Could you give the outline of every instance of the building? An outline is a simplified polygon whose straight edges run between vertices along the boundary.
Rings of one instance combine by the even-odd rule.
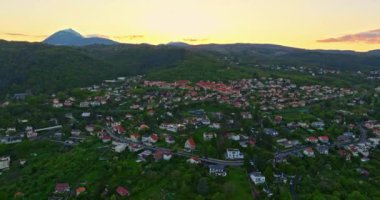
[[[316,143],[318,142],[318,139],[315,137],[313,136],[311,136],[307,138],[306,139],[305,141],[307,142]]]
[[[121,186],[118,186],[116,190],[116,193],[123,197],[128,196],[130,195],[129,191],[127,191],[129,190]]]
[[[0,157],[0,170],[4,170],[9,169],[10,165],[10,160],[11,162],[10,156],[6,156],[4,157]]]
[[[70,187],[68,183],[57,183],[55,187],[55,193],[61,193],[70,192]]]
[[[226,159],[244,159],[244,155],[241,153],[239,149],[229,149],[231,148],[227,149],[226,153],[225,155]]]
[[[191,150],[195,150],[196,146],[196,144],[193,138],[189,138],[185,143],[184,147],[186,148],[184,149]]]
[[[226,173],[225,168],[223,165],[209,165],[209,173],[212,175],[219,176],[223,176],[223,177],[227,175],[227,171]]]
[[[324,143],[328,143],[329,141],[329,137],[327,136],[319,136],[318,138],[320,142]]]
[[[165,151],[163,154],[163,159],[167,161],[169,161],[172,157],[172,153],[169,151]]]
[[[262,175],[261,172],[251,172],[250,174],[250,178],[253,183],[256,184],[256,185],[265,183],[265,176]]]
[[[216,137],[216,134],[214,133],[205,133],[207,132],[203,133],[203,137],[205,141],[207,141],[211,140]]]
[[[22,142],[22,136],[20,135],[16,135],[14,136],[6,136],[1,139],[1,143],[6,144],[12,144]]]
[[[173,136],[169,135],[168,134],[165,138],[165,142],[168,144],[174,144],[175,142],[175,140]]]
[[[125,143],[120,143],[118,144],[113,148],[115,152],[120,153],[124,151],[125,151],[125,150],[127,146],[127,144]]]
[[[303,153],[307,156],[310,157],[314,157],[314,150],[310,147],[305,149],[304,149]]]
[[[201,159],[200,161],[199,157],[193,156],[187,160],[188,163],[193,164],[197,164],[201,163]]]
[[[270,135],[270,136],[274,137],[278,136],[279,133],[275,130],[270,128],[266,128],[265,127],[264,132],[266,135]]]
[[[325,155],[329,154],[329,147],[325,145],[320,145],[316,147],[316,149],[320,154],[324,154]]]

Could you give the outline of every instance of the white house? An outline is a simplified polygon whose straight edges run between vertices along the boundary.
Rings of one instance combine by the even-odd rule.
[[[241,153],[239,149],[229,149],[231,148],[227,149],[225,156],[226,156],[226,159],[244,159],[244,155]]]
[[[10,156],[6,156],[4,157],[0,157],[0,170],[2,170],[9,169],[10,163]]]
[[[127,146],[128,145],[124,143],[120,143],[114,147],[114,151],[118,153],[125,151],[125,150]]]
[[[262,175],[261,172],[251,172],[250,174],[250,178],[253,183],[256,184],[256,185],[265,183],[265,176]]]

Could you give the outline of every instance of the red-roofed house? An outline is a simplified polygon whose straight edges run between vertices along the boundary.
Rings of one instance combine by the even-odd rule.
[[[118,125],[114,127],[114,131],[115,131],[119,134],[124,134],[126,130],[125,129],[122,125]]]
[[[307,156],[310,157],[314,157],[314,150],[313,149],[309,147],[309,148],[304,149],[303,153]]]
[[[312,136],[311,136],[307,138],[306,139],[307,142],[316,143],[318,142],[318,139],[316,137]]]
[[[154,156],[155,161],[158,161],[162,159],[163,157],[163,152],[159,150],[158,150],[154,153],[153,157]]]
[[[111,136],[107,135],[103,135],[102,137],[102,141],[105,143],[111,141],[112,137],[111,139]]]
[[[61,193],[70,192],[70,187],[68,183],[57,183],[55,187],[55,193]]]
[[[188,163],[195,164],[199,164],[201,162],[199,158],[200,157],[192,156],[191,158],[187,160]]]
[[[80,194],[85,192],[86,190],[86,188],[84,187],[78,187],[76,190],[76,194],[77,196],[80,195]]]
[[[185,143],[185,149],[194,150],[196,148],[196,144],[193,138],[189,138]]]
[[[159,139],[158,135],[157,134],[153,134],[149,137],[151,138],[149,139],[151,143],[156,143]]]
[[[125,188],[121,186],[118,186],[116,190],[116,191],[119,195],[124,197],[125,196],[129,196],[129,191]]]
[[[328,143],[329,141],[329,137],[327,136],[319,136],[318,138],[320,142],[324,143]]]
[[[132,141],[137,142],[140,138],[140,134],[136,133],[135,133],[130,136],[130,137]]]

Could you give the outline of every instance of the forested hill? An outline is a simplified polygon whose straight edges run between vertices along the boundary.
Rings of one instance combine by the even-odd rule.
[[[380,55],[379,50],[370,51],[366,53],[350,51],[326,50],[310,50],[267,44],[209,44],[203,45],[187,46],[183,48],[205,52],[222,57],[229,57],[242,65],[267,64],[307,65],[309,65],[333,69],[346,70],[371,70],[380,68]]]
[[[164,69],[172,68],[187,60],[191,60],[196,57],[205,57],[201,60],[213,59],[211,57],[202,55],[182,49],[166,46],[136,45],[102,45],[88,46],[83,48],[75,47],[53,46],[37,43],[12,42],[0,41],[0,93],[2,97],[6,93],[10,94],[30,90],[34,93],[44,92],[48,93],[68,88],[84,86],[95,83],[98,83],[105,79],[114,78],[118,76],[122,76],[146,73],[152,69]]]
[[[319,50],[314,51],[271,45],[238,44],[224,45],[200,45],[196,46],[186,45],[160,45],[156,46],[143,44],[139,45],[122,44],[108,45],[96,45],[81,47],[74,47],[54,46],[38,43],[12,42],[0,41],[0,96],[30,90],[34,93],[44,92],[49,93],[68,88],[86,86],[94,83],[98,83],[102,80],[122,76],[138,74],[147,74],[154,79],[167,78],[194,79],[224,79],[248,76],[244,71],[239,70],[239,66],[249,67],[258,64],[286,64],[307,65],[346,70],[363,70],[380,69],[380,56],[374,52],[364,53],[359,53],[348,51],[327,51]]]

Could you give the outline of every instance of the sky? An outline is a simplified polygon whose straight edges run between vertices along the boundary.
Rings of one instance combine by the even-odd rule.
[[[16,41],[41,41],[49,35],[61,29],[71,28],[87,36],[97,35],[126,43],[143,43],[160,44],[172,41],[179,41],[192,44],[215,43],[266,43],[311,49],[343,49],[361,51],[380,49],[380,0],[0,0],[0,39]]]

